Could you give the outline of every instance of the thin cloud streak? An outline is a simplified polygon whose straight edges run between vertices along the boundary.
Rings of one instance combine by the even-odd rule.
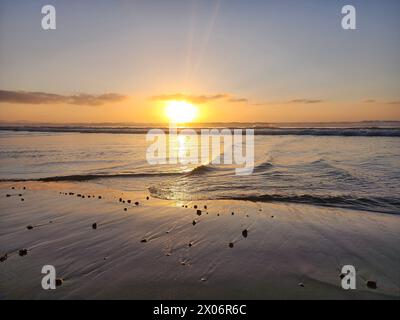
[[[248,99],[244,98],[238,98],[234,97],[230,94],[222,93],[211,95],[194,95],[178,93],[176,94],[165,94],[153,96],[150,99],[154,101],[171,101],[169,100],[187,101],[196,104],[203,104],[220,100],[223,100],[230,103],[239,103],[248,102]]]
[[[98,95],[85,94],[67,95],[62,95],[50,93],[42,92],[14,91],[0,90],[0,103],[30,104],[40,105],[41,104],[67,104],[78,105],[99,106],[108,103],[121,102],[129,97],[122,95],[114,93],[109,93]]]

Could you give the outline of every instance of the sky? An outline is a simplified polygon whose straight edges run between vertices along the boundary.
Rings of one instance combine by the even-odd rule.
[[[23,121],[65,123],[88,122],[166,122],[165,104],[172,100],[184,100],[197,106],[199,111],[196,122],[284,122],[400,120],[400,1],[394,0],[248,0],[117,0],[113,1],[95,0],[77,1],[57,0],[0,0],[0,121]],[[345,30],[341,28],[342,6],[350,4],[356,8],[357,30]],[[56,30],[43,30],[41,7],[49,3],[56,8]]]

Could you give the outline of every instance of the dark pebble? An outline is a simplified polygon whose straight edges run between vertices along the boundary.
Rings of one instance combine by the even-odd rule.
[[[91,198],[90,194],[89,196],[88,194],[88,198]]]
[[[92,225],[92,229],[97,229],[97,223],[93,223]]]
[[[185,209],[186,208],[189,206],[185,205]]]
[[[147,241],[147,239],[143,239],[142,238],[141,243],[146,243]]]
[[[33,229],[33,226],[32,225],[28,225],[26,228],[29,230]]]
[[[26,187],[24,185],[23,190],[26,190]]]
[[[233,243],[229,243],[229,247],[232,248],[234,247],[234,244]]]
[[[304,284],[300,282],[298,285],[301,287],[304,287]]]
[[[197,205],[194,205],[194,209],[197,209]]]
[[[23,256],[27,255],[28,251],[27,249],[20,249],[19,251],[19,255],[22,256]]]
[[[233,217],[234,213],[234,212],[232,212],[231,214]]]
[[[188,246],[191,247],[192,247],[192,243],[189,243]]]
[[[149,196],[148,197],[147,195],[146,200],[149,200]]]
[[[194,219],[192,223],[193,226],[197,224],[195,223],[197,223]]]
[[[198,209],[197,211],[197,215],[200,216],[202,213],[202,211]]]
[[[22,194],[17,195],[20,197],[22,197]]]
[[[370,289],[377,289],[377,283],[375,281],[369,280],[366,282],[367,287]]]
[[[124,211],[127,211],[127,208],[124,208]]]
[[[24,198],[21,198],[21,201],[24,201]]]
[[[207,206],[205,204],[204,209],[207,209]]]
[[[125,200],[123,200],[122,203],[125,203]]]
[[[6,197],[10,197],[12,195],[8,194],[7,193]]]
[[[119,198],[119,202],[122,202],[122,198]]]
[[[8,256],[7,254],[4,255],[0,257],[0,262],[3,262],[7,260]]]
[[[247,238],[248,234],[248,230],[246,229],[242,231],[242,233],[243,237]]]
[[[127,204],[128,202],[130,205],[131,201],[132,200],[127,200]]]
[[[77,197],[82,197],[82,195],[81,194],[77,194]]]
[[[274,218],[274,216],[271,216],[271,218]]]
[[[82,194],[82,198],[85,198],[84,194],[83,196]]]
[[[102,199],[102,196],[98,196],[98,199]]]
[[[10,188],[13,189],[15,189],[15,187]]]
[[[139,202],[135,202],[135,205],[138,206],[139,204]]]
[[[64,280],[61,278],[57,278],[55,282],[56,282],[56,286],[61,286],[63,284]]]

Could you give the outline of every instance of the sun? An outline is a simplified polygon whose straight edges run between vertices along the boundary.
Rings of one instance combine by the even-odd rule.
[[[168,118],[170,122],[177,123],[186,123],[191,122],[197,117],[198,113],[198,108],[194,105],[188,102],[184,101],[178,101],[172,100],[174,101],[169,101],[166,103],[166,107],[165,111]]]

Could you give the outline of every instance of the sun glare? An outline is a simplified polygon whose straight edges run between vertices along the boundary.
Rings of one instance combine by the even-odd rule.
[[[187,123],[193,121],[197,116],[198,115],[198,111],[197,107],[190,103],[183,101],[169,101],[166,105],[166,114],[170,122],[179,123]]]

